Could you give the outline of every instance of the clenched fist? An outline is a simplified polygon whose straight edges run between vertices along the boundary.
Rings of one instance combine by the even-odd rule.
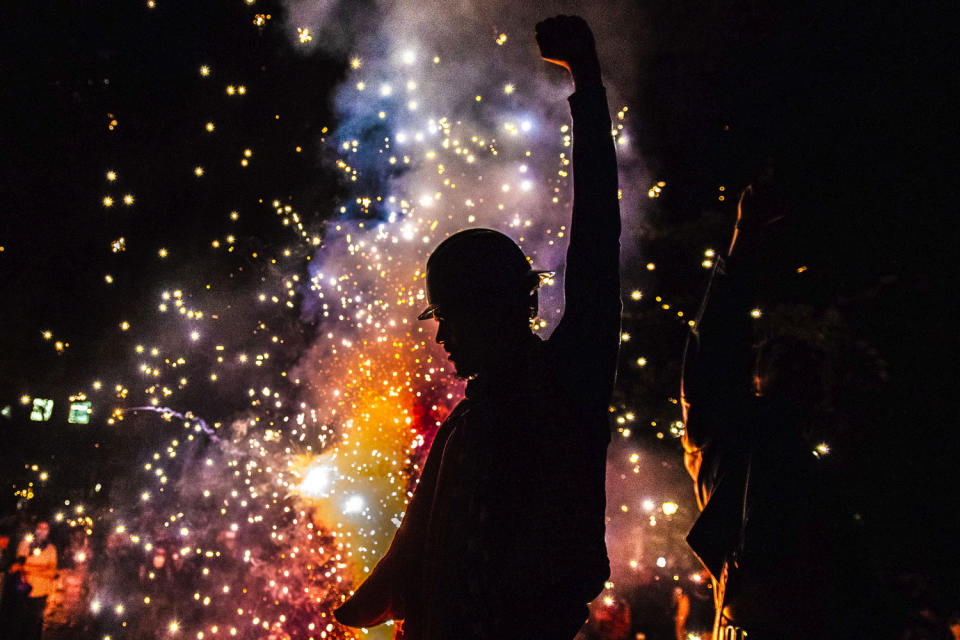
[[[593,35],[588,25],[581,17],[561,15],[542,21],[536,25],[536,38],[542,57],[549,62],[566,68],[571,74],[577,89],[601,85],[600,68]]]

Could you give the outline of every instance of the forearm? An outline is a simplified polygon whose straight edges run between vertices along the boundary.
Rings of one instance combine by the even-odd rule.
[[[599,61],[595,55],[570,67],[570,72],[576,92],[598,88],[602,88],[602,77],[600,69]]]
[[[621,227],[619,207],[616,157],[605,90],[598,84],[589,88],[580,89],[569,98],[573,122],[573,169],[574,195],[566,273],[566,298],[568,309],[575,308],[580,300],[588,300],[591,306],[598,303],[619,304],[619,239]],[[604,297],[600,300],[594,299],[599,295]]]
[[[701,445],[710,439],[716,430],[733,428],[738,421],[734,413],[744,406],[742,399],[752,395],[754,366],[752,349],[753,335],[752,309],[756,301],[758,283],[765,269],[769,269],[773,255],[772,231],[786,215],[785,204],[766,188],[758,190],[749,185],[742,193],[737,210],[737,220],[727,257],[718,259],[688,342],[684,358],[682,394],[686,420],[691,439]],[[687,414],[693,408],[697,419],[689,419]]]
[[[615,378],[620,329],[619,239],[620,229],[616,164],[604,90],[600,87],[574,94],[570,100],[574,123],[574,201],[564,279],[565,308],[563,317],[550,339],[561,355],[562,377],[569,392],[582,400],[588,407],[601,409],[608,406]]]

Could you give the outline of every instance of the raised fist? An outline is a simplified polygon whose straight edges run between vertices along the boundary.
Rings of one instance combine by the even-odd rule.
[[[547,61],[568,69],[578,82],[582,79],[596,80],[599,84],[599,64],[593,35],[588,25],[581,17],[561,15],[544,20],[536,25],[536,38],[542,57]]]

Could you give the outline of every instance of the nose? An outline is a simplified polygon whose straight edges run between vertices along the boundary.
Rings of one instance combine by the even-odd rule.
[[[449,337],[449,329],[448,325],[446,321],[441,319],[437,319],[437,332],[435,337],[435,341],[437,344],[444,345],[448,341]]]
[[[437,336],[435,339],[437,343],[444,345],[449,348],[454,341],[453,334],[453,327],[450,326],[450,321],[445,318],[437,318]]]

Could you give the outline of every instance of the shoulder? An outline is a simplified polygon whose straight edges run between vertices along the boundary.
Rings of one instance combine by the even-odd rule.
[[[463,419],[470,409],[470,403],[468,399],[464,398],[454,407],[446,417],[434,436],[432,446],[443,446],[443,444],[449,436],[451,432]]]

